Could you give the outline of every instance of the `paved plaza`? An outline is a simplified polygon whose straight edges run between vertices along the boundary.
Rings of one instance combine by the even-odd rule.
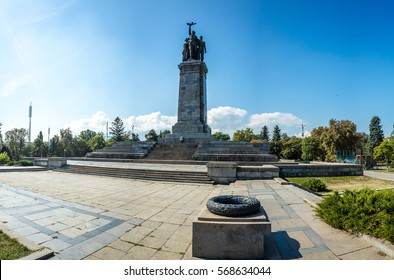
[[[192,223],[203,208],[210,197],[221,194],[255,195],[261,202],[272,224],[272,237],[265,240],[265,259],[393,259],[369,241],[332,228],[315,217],[311,204],[318,202],[320,198],[312,194],[291,185],[281,185],[273,180],[238,181],[229,185],[205,185],[147,181],[41,171],[42,172],[2,172],[0,179],[0,220],[2,225],[7,227],[19,235],[35,243],[53,250],[55,254],[51,259],[102,259],[106,260],[135,259],[140,260],[150,259],[169,260],[191,259]],[[177,168],[187,169],[186,165]]]

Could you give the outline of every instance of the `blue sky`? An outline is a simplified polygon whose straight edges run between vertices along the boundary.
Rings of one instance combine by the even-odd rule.
[[[394,3],[390,1],[367,1],[247,0],[183,1],[88,0],[0,0],[0,121],[3,125],[3,133],[15,127],[28,127],[28,105],[33,103],[32,136],[33,140],[41,130],[47,138],[47,129],[51,127],[51,135],[58,134],[60,129],[70,127],[75,134],[86,128],[105,132],[105,123],[118,116],[124,119],[126,126],[142,136],[150,129],[170,129],[176,121],[180,63],[183,41],[187,35],[187,22],[194,21],[197,35],[203,35],[207,45],[205,61],[207,65],[208,122],[214,131],[223,131],[232,135],[235,130],[251,127],[257,134],[263,125],[268,125],[271,131],[275,124],[291,136],[301,133],[301,123],[305,123],[307,132],[318,126],[327,126],[329,119],[348,119],[357,124],[358,131],[367,133],[370,120],[375,114],[381,118],[385,135],[390,136],[394,122],[392,113],[394,86]]]

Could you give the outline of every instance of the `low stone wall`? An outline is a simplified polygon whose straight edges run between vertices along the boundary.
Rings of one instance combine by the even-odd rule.
[[[34,165],[37,166],[52,168],[59,168],[65,166],[67,163],[67,158],[63,157],[52,157],[48,158],[34,158]]]
[[[265,165],[261,166],[239,166],[237,169],[237,179],[242,179],[246,180],[251,179],[270,179],[274,178],[279,177],[279,168],[273,165]]]
[[[354,164],[309,164],[291,165],[287,165],[283,164],[279,166],[280,170],[279,173],[280,177],[313,177],[336,176],[363,176],[363,166]]]

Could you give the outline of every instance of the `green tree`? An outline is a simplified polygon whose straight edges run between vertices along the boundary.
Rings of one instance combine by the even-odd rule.
[[[162,131],[160,129],[159,138],[163,138],[167,135],[171,134],[171,131],[167,129]]]
[[[369,126],[369,136],[368,147],[370,155],[373,155],[374,149],[374,148],[378,146],[382,143],[384,138],[384,134],[383,132],[380,118],[377,116],[373,116],[371,119]]]
[[[2,128],[2,123],[0,123],[0,144],[3,144],[3,138],[2,131],[1,126]]]
[[[60,138],[58,135],[54,135],[50,141],[49,143],[48,152],[48,156],[52,157],[57,156],[63,156],[63,152],[60,143]]]
[[[43,134],[41,130],[39,133],[39,134],[35,140],[34,140],[32,149],[33,155],[37,157],[41,157],[45,156],[46,152],[46,146],[43,138]]]
[[[104,138],[104,134],[100,132],[101,133],[98,133],[86,143],[88,143],[88,145],[92,151],[96,151],[105,147],[106,146],[106,142]]]
[[[23,128],[18,129],[14,127],[14,129],[7,132],[6,131],[5,137],[5,141],[9,148],[14,158],[12,159],[16,160],[19,160],[22,155],[22,152],[26,144],[26,138],[28,134],[27,130]]]
[[[230,136],[227,134],[220,132],[215,132],[213,135],[214,138],[218,141],[228,141],[230,140]]]
[[[280,153],[281,158],[289,159],[293,159],[297,160],[301,158],[302,152],[302,139],[294,136],[286,140],[282,140],[282,146],[281,155]]]
[[[388,169],[391,163],[394,158],[394,141],[390,140],[386,140],[386,141],[381,142],[378,146],[374,148],[373,157],[376,160],[383,160],[386,162],[387,166]]]
[[[159,136],[154,129],[152,129],[146,134],[145,135],[145,139],[148,141],[158,141]]]
[[[94,131],[87,129],[88,130],[81,131],[79,135],[79,138],[87,142],[97,135],[98,134]]]
[[[71,131],[70,128],[66,128],[68,129],[61,129],[60,132],[60,148],[63,152],[64,153],[58,156],[61,156],[67,157],[74,156],[74,149],[73,136]]]
[[[265,125],[264,125],[261,132],[261,139],[266,142],[268,142],[270,140],[269,137],[269,131],[267,126]]]
[[[134,141],[138,141],[136,142],[140,141],[139,136],[138,134],[132,133],[131,136],[131,140]],[[126,140],[130,137],[128,136],[127,136]]]
[[[271,143],[271,152],[279,158],[280,158],[281,150],[282,150],[281,135],[281,131],[278,125],[276,125],[273,130],[272,138]]]
[[[126,132],[125,129],[123,121],[118,117],[116,117],[114,121],[113,120],[112,125],[109,130],[110,130],[111,140],[113,140],[117,142],[124,141],[128,139],[129,139],[129,133]]]
[[[309,161],[317,159],[322,159],[322,156],[323,152],[320,147],[319,142],[319,141],[312,137],[305,137],[302,141],[302,153],[301,157],[303,160],[307,160]]]
[[[238,141],[251,142],[254,138],[255,140],[255,135],[253,134],[253,130],[249,128],[247,128],[243,130],[237,130],[233,135],[233,141]]]

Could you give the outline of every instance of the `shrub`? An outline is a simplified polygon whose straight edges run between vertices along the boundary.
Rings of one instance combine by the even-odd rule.
[[[32,166],[34,165],[32,161],[26,160],[21,160],[17,162],[18,165],[23,166]]]
[[[306,181],[301,184],[303,187],[311,190],[315,192],[319,192],[328,191],[328,190],[325,183],[319,179],[315,178],[308,178]]]
[[[0,164],[8,164],[6,163],[10,162],[10,158],[6,152],[2,152],[4,153],[0,153]]]
[[[319,217],[328,224],[339,229],[367,234],[376,237],[383,238],[394,244],[394,190],[388,190],[376,191],[368,189],[363,189],[359,191],[345,191],[342,196],[337,192],[324,198],[318,205],[316,212]]]

